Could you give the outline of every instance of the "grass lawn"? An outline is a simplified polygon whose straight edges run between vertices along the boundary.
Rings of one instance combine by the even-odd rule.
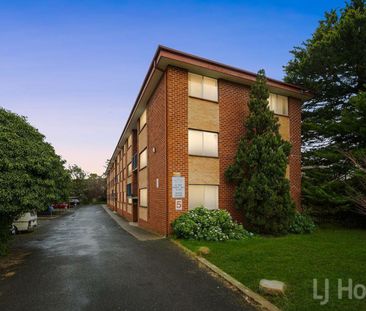
[[[366,286],[366,230],[354,230],[338,228],[323,228],[310,235],[290,235],[283,237],[257,237],[240,241],[216,242],[192,241],[180,240],[182,244],[193,251],[197,251],[199,246],[209,246],[211,253],[204,257],[253,290],[258,292],[259,281],[263,278],[280,280],[286,283],[288,287],[285,297],[265,297],[284,310],[309,311],[321,310],[344,311],[350,310],[355,311],[366,310],[366,298],[360,300],[347,298],[347,293],[343,293],[343,300],[338,299],[338,278],[342,279],[345,287],[350,277],[353,281],[353,285],[362,284]],[[319,301],[313,299],[313,278],[318,278],[318,293],[324,295],[324,280],[328,277],[330,286],[329,303],[321,306]],[[362,289],[357,292],[362,295]]]

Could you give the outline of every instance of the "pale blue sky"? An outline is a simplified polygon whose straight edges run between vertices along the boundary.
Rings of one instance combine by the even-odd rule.
[[[283,79],[282,67],[290,58],[289,50],[309,37],[326,9],[343,7],[344,1],[284,1],[163,1],[51,0],[47,1],[27,0],[0,0],[0,105],[19,114],[27,116],[31,124],[39,129],[60,155],[71,164],[77,164],[89,172],[103,173],[105,161],[111,156],[158,44],[162,44],[177,49],[255,72],[261,68],[265,69],[269,77]]]

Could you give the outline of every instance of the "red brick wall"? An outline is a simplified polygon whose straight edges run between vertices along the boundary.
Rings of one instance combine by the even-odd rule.
[[[250,91],[249,87],[233,83],[223,80],[219,80],[218,86],[219,88],[219,148],[220,170],[219,204],[219,208],[228,210],[236,220],[242,222],[243,220],[243,213],[235,209],[234,194],[235,186],[227,182],[224,174],[229,165],[233,163],[237,150],[239,139],[244,135],[244,120],[248,114],[248,104]]]
[[[168,187],[167,193],[168,201],[168,229],[171,234],[171,222],[185,211],[188,211],[188,74],[186,70],[175,67],[168,67],[166,72],[167,76],[167,120],[168,124],[167,141],[167,165],[168,177],[167,175]],[[179,172],[181,176],[185,177],[185,186],[186,192],[183,201],[183,211],[175,211],[175,199],[172,198],[172,177],[174,172]]]
[[[166,152],[166,74],[164,74],[148,104],[147,109],[148,143],[148,218],[147,222],[139,218],[139,225],[145,228],[159,233],[163,235],[167,234],[166,229],[167,216],[166,209],[166,169],[167,165]],[[159,178],[159,188],[156,187],[156,178]],[[156,153],[152,152],[155,147]]]
[[[297,99],[293,98],[289,98],[289,107],[290,129],[290,140],[292,147],[289,161],[290,169],[290,187],[291,195],[295,203],[298,210],[301,210],[301,101]]]

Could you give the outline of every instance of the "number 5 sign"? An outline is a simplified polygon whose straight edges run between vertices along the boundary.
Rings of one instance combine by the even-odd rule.
[[[183,210],[183,207],[182,200],[176,200],[175,203],[175,208],[178,212],[179,211]]]

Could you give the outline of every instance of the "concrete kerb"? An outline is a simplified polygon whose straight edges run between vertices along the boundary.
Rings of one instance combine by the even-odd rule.
[[[145,230],[139,227],[134,225],[130,225],[129,222],[116,213],[113,213],[105,204],[101,204],[103,208],[110,217],[123,229],[128,233],[133,236],[137,239],[141,241],[145,241],[154,240],[164,239],[165,237],[157,235],[151,232]]]
[[[228,274],[204,258],[199,256],[195,253],[182,245],[182,244],[175,240],[171,239],[171,241],[188,255],[210,270],[216,275],[222,279],[227,282],[236,289],[243,295],[245,300],[251,302],[256,307],[261,310],[272,311],[281,311],[279,308],[260,295],[256,293]]]

